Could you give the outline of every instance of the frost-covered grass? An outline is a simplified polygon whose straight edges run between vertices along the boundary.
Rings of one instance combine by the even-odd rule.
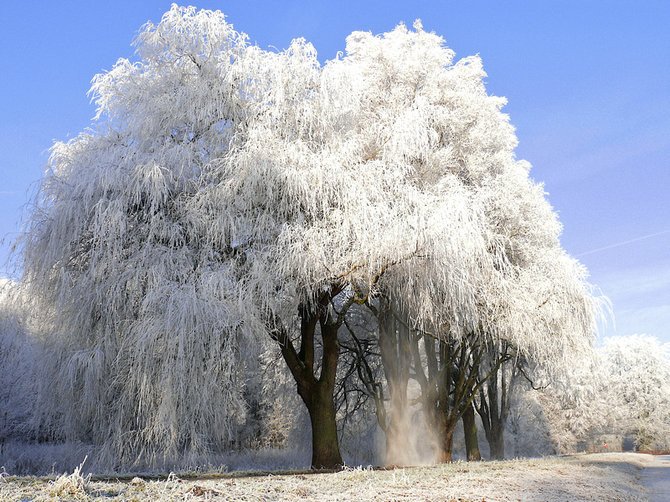
[[[9,474],[19,476],[44,476],[73,471],[81,463],[83,458],[88,458],[85,467],[87,471],[95,472],[98,476],[116,476],[128,471],[144,475],[156,475],[163,472],[208,472],[273,471],[278,469],[291,470],[309,469],[311,451],[303,447],[289,448],[263,448],[204,455],[193,455],[181,458],[177,462],[167,463],[157,467],[151,467],[144,465],[125,466],[125,471],[114,470],[100,460],[99,448],[89,444],[77,443],[42,443],[38,444],[21,441],[9,441],[0,445],[0,466]]]
[[[113,480],[92,477],[88,479],[79,471],[59,478],[19,477],[4,476],[0,483],[0,500],[53,500],[65,496],[70,500],[279,500],[293,501],[316,500],[323,501],[350,500],[513,501],[559,501],[592,500],[625,501],[646,500],[644,489],[638,483],[638,471],[650,460],[648,455],[621,453],[568,456],[495,462],[457,463],[436,466],[381,470],[356,468],[334,473],[293,472],[179,475],[170,474],[159,479],[142,479],[131,475]]]

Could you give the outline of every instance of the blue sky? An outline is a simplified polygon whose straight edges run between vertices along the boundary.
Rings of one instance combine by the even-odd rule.
[[[351,31],[362,30],[378,33],[392,29],[399,22],[421,18],[425,29],[440,33],[459,57],[479,53],[484,61],[489,92],[509,98],[507,110],[521,140],[517,155],[533,163],[532,177],[543,183],[564,225],[563,246],[589,268],[592,279],[613,302],[616,324],[605,329],[606,334],[650,333],[670,342],[670,29],[670,1],[523,0],[492,1],[251,1],[199,1],[197,7],[222,9],[238,30],[248,33],[252,41],[263,47],[285,48],[292,38],[303,36],[314,44],[322,61],[334,57]],[[59,1],[8,2],[1,10],[0,153],[0,275],[12,275],[12,268],[5,263],[11,241],[16,237],[25,204],[35,190],[53,140],[70,138],[86,127],[95,112],[86,95],[93,74],[111,68],[118,57],[132,57],[131,41],[141,25],[148,20],[158,21],[170,1]]]

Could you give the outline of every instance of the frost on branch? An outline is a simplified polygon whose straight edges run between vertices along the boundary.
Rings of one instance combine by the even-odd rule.
[[[583,269],[563,252],[558,241],[560,226],[540,187],[528,179],[528,166],[515,158],[516,137],[507,116],[500,111],[506,100],[486,94],[481,60],[475,56],[454,62],[454,54],[438,35],[402,26],[380,36],[357,32],[348,37],[345,56],[320,65],[312,44],[298,38],[284,51],[272,52],[248,45],[246,35],[236,32],[221,13],[173,6],[158,25],[147,24],[136,40],[138,61],[119,60],[112,70],[94,77],[91,92],[98,111],[92,128],[66,143],[55,143],[36,207],[23,241],[25,285],[41,306],[49,329],[41,332],[46,354],[39,393],[44,427],[53,437],[102,444],[110,464],[167,463],[185,453],[222,450],[234,443],[246,413],[245,384],[273,338],[287,355],[307,314],[320,318],[322,340],[325,328],[341,327],[347,313],[333,306],[374,304],[380,297],[392,297],[416,329],[432,331],[441,341],[471,335],[509,341],[522,353],[547,363],[561,357],[566,349],[587,350],[594,327],[594,306]]]
[[[184,451],[200,451],[224,448],[235,436],[235,425],[244,415],[240,374],[246,356],[258,342],[257,328],[248,314],[249,307],[239,295],[234,242],[227,234],[213,243],[193,206],[197,194],[214,182],[205,168],[228,154],[237,135],[243,135],[250,108],[244,105],[253,89],[247,75],[263,61],[218,13],[173,7],[158,26],[148,25],[137,40],[140,62],[119,61],[111,72],[95,77],[91,91],[98,106],[98,119],[92,131],[54,146],[38,204],[25,240],[25,282],[49,309],[52,331],[43,340],[48,350],[40,394],[45,421],[55,421],[56,436],[103,445],[113,463],[120,461],[166,462]]]

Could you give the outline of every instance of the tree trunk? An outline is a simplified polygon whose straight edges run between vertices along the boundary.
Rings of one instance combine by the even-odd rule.
[[[477,461],[481,460],[481,456],[478,443],[478,436],[474,409],[472,405],[466,407],[462,420],[464,429],[466,452],[466,457],[468,461]]]
[[[504,438],[503,427],[499,424],[492,424],[488,440],[490,448],[490,458],[496,460],[502,460],[505,458],[504,447]]]
[[[455,428],[453,427],[444,428],[440,437],[440,441],[437,461],[440,463],[449,463],[453,461],[453,440]]]
[[[435,408],[440,426],[441,436],[441,450],[438,458],[440,462],[452,462],[453,436],[459,420],[463,420],[464,424],[470,425],[469,429],[474,429],[474,447],[477,451],[475,459],[480,459],[478,450],[476,426],[474,422],[474,412],[472,402],[474,387],[478,373],[479,356],[474,353],[474,349],[465,339],[458,342],[453,340],[440,342],[440,368],[441,377],[438,381],[437,390],[437,404]],[[464,426],[466,433],[466,441],[473,438],[467,437],[468,427]],[[471,452],[468,449],[468,460]],[[463,416],[469,412],[469,417]],[[471,424],[467,422],[471,418]]]
[[[337,367],[339,356],[339,345],[337,336],[340,323],[330,317],[327,306],[331,299],[339,293],[339,288],[323,295],[317,304],[304,304],[300,306],[301,327],[300,332],[300,352],[296,351],[292,341],[283,327],[278,326],[273,333],[280,346],[282,354],[296,382],[298,393],[307,407],[312,429],[312,469],[339,469],[343,464],[339,446],[334,395]],[[314,359],[314,340],[317,324],[319,324],[322,343],[321,371],[319,377],[315,376]]]
[[[343,464],[339,446],[335,407],[333,400],[333,390],[323,385],[317,384],[316,388],[311,395],[311,400],[308,406],[312,430],[312,460],[311,465],[313,469],[339,469]]]
[[[489,458],[493,460],[500,460],[504,459],[504,417],[501,417],[498,413],[497,403],[495,399],[488,401],[483,397],[480,401],[484,404],[478,410],[481,418],[490,452]],[[489,392],[489,396],[496,394]]]
[[[504,431],[512,401],[511,397],[515,386],[518,373],[517,360],[512,354],[513,348],[504,342],[492,345],[488,356],[490,365],[499,364],[487,382],[486,389],[480,388],[477,411],[481,417],[490,451],[490,459],[500,460],[505,458],[504,445]]]

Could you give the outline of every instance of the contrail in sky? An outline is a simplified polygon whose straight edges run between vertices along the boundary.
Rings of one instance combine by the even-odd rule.
[[[666,234],[670,233],[670,229],[662,231],[642,236],[628,240],[612,244],[602,247],[598,248],[576,255],[578,257],[593,254],[598,252],[615,248],[633,243],[657,236]]]

